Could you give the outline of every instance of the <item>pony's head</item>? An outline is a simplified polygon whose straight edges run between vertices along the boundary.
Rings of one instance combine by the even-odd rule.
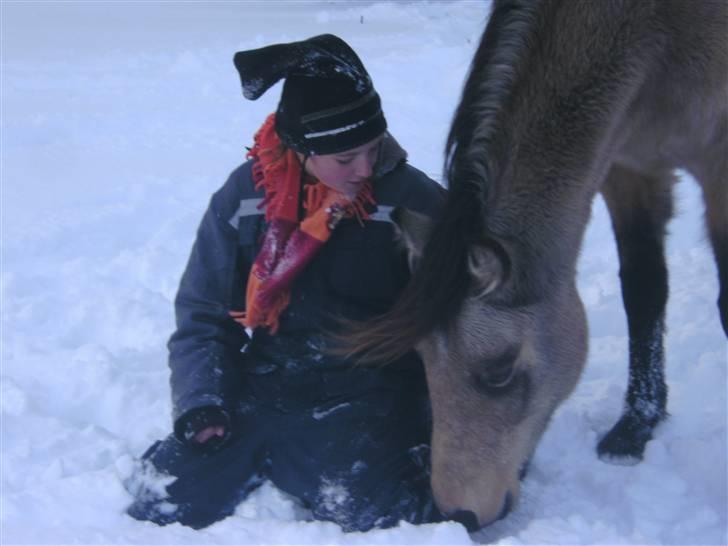
[[[423,257],[426,244],[437,245],[439,237],[432,237],[433,223],[429,218],[401,209],[394,217],[415,274],[407,296],[421,303],[410,309],[410,320],[425,330],[414,344],[425,365],[433,415],[431,484],[437,505],[444,514],[465,523],[471,530],[488,524],[506,515],[518,498],[520,482],[536,445],[557,405],[570,393],[577,381],[585,358],[586,340],[584,312],[572,283],[566,283],[558,292],[534,301],[508,303],[517,266],[511,260],[508,247],[494,240],[453,241],[443,250],[453,262],[439,260],[440,268],[428,269],[434,259]],[[370,346],[372,357],[387,359],[406,348],[406,339],[395,336],[375,347]],[[389,332],[408,331],[396,314],[391,314],[377,325]],[[438,275],[439,270],[450,265],[452,273]],[[438,277],[453,285],[438,286]],[[419,299],[411,292],[419,287]],[[405,312],[403,306],[393,312]]]

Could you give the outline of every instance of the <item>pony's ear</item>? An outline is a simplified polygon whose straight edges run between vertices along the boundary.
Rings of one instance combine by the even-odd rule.
[[[505,281],[507,264],[504,261],[504,256],[501,256],[492,246],[485,244],[471,244],[468,250],[467,267],[472,282],[471,297],[477,298],[481,298],[497,289]]]
[[[391,216],[396,228],[398,238],[406,249],[410,270],[414,270],[420,258],[431,233],[433,221],[430,217],[401,207],[396,207]]]

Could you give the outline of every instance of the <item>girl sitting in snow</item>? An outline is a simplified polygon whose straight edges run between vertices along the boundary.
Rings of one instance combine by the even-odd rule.
[[[336,522],[349,531],[394,525],[400,520],[416,523],[439,519],[432,501],[426,467],[429,440],[428,401],[422,363],[414,353],[385,367],[359,367],[327,351],[327,333],[335,329],[339,319],[367,320],[388,310],[409,277],[405,258],[396,243],[389,212],[398,205],[433,216],[444,198],[437,183],[406,163],[406,154],[387,131],[379,97],[360,59],[344,41],[330,34],[235,54],[245,97],[254,100],[280,79],[285,79],[279,105],[258,130],[249,158],[213,196],[199,229],[175,302],[177,327],[169,343],[175,433],[150,447],[129,487],[136,499],[127,512],[135,518],[163,524],[177,522],[200,529],[230,514],[249,492],[267,479],[309,508],[314,518]],[[162,492],[143,478],[151,473],[175,477]]]

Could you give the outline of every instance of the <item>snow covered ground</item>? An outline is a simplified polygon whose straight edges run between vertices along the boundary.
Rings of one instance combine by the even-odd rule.
[[[625,387],[627,346],[614,247],[604,206],[597,200],[580,265],[579,281],[590,319],[591,351],[585,376],[573,397],[559,410],[535,457],[519,507],[509,518],[471,537],[455,522],[344,535],[336,525],[301,520],[294,504],[269,485],[258,491],[231,517],[202,531],[140,523],[123,515],[130,498],[121,485],[136,455],[170,430],[165,342],[173,327],[172,299],[198,223],[210,195],[240,161],[254,131],[277,103],[277,89],[253,104],[243,99],[231,60],[234,51],[331,32],[341,35],[361,54],[382,97],[391,130],[409,150],[412,163],[438,178],[444,137],[470,59],[486,17],[487,2],[310,3],[306,2],[2,2],[2,311],[0,543],[399,544],[727,544],[726,397],[727,345],[718,321],[716,272],[702,226],[702,206],[697,186],[689,179],[678,185],[678,211],[668,248],[672,291],[668,313],[667,364],[672,418],[659,430],[641,466],[623,467],[602,464],[593,452],[598,437],[618,418]]]

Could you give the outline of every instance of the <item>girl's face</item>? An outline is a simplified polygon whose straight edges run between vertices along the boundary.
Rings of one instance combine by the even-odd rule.
[[[306,162],[306,171],[327,186],[343,194],[353,200],[366,180],[372,176],[374,165],[377,159],[380,145],[384,135],[381,135],[373,140],[356,148],[335,154],[310,156]]]

